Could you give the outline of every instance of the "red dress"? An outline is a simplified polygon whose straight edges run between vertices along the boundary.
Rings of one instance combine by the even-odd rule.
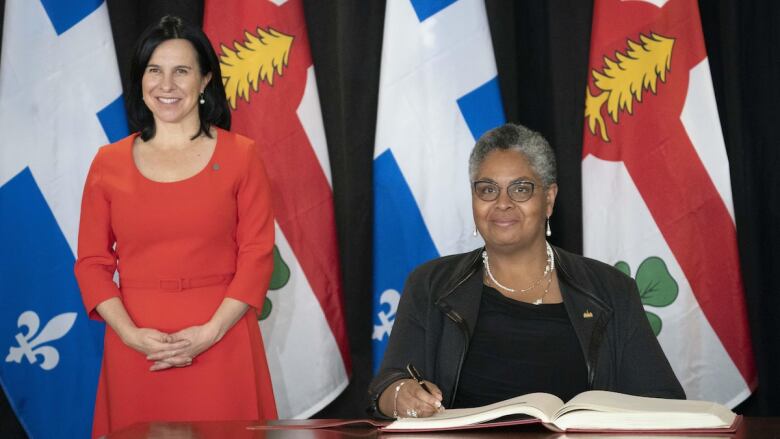
[[[126,346],[108,325],[105,331],[104,352],[93,423],[93,436],[103,435],[137,422],[189,420],[276,419],[276,411],[270,377],[256,315],[262,305],[271,276],[273,260],[274,221],[271,211],[269,183],[260,157],[252,140],[218,129],[215,151],[207,166],[191,178],[166,184],[145,178],[135,166],[131,149],[137,133],[99,150],[91,166],[84,188],[75,272],[89,316],[100,320],[95,306],[110,298],[119,296],[136,325],[171,332],[207,322],[226,296],[248,303],[251,307],[215,346],[197,356],[191,366],[150,372],[151,363],[140,353]],[[119,287],[111,280],[117,268],[124,286]]]

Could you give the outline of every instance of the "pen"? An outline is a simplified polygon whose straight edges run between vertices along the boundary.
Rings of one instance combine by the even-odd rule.
[[[407,370],[411,376],[427,393],[432,394],[431,390],[427,386],[424,382],[422,377],[420,373],[411,362],[406,365]]]

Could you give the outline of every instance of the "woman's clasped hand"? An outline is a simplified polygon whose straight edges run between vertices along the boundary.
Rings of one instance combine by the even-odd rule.
[[[192,357],[182,355],[184,349],[190,346],[191,342],[186,339],[177,340],[169,334],[164,333],[152,328],[137,328],[133,333],[131,337],[124,341],[126,344],[140,353],[145,354],[147,359],[153,361],[153,365],[150,366],[150,370],[160,370],[175,366],[180,367],[186,366],[192,364]]]
[[[165,370],[171,367],[185,367],[191,365],[197,355],[213,346],[219,340],[219,334],[215,325],[209,323],[202,325],[190,327],[169,335],[160,333],[163,337],[162,349],[147,353],[147,359],[155,362],[149,369],[153,371]]]

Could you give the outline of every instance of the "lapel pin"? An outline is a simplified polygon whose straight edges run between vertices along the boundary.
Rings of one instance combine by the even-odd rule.
[[[219,164],[215,163],[216,164],[213,164],[212,168],[214,171],[218,171],[220,168]]]
[[[588,310],[586,310],[583,314],[583,318],[588,319],[593,317],[593,313]]]

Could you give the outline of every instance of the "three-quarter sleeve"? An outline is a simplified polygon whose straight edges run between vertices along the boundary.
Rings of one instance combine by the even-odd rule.
[[[78,256],[74,269],[86,310],[90,318],[97,320],[103,320],[95,309],[99,304],[111,298],[120,296],[119,290],[113,279],[117,264],[117,258],[114,250],[115,238],[111,228],[110,207],[110,202],[101,184],[101,171],[100,167],[101,151],[99,151],[92,163],[86,180],[82,199],[78,241]]]
[[[226,296],[243,302],[261,310],[270,281],[273,268],[274,222],[272,211],[269,182],[262,160],[256,147],[253,143],[249,149],[246,172],[238,184],[237,199],[237,224],[236,237],[238,250],[235,275],[227,289]]]

